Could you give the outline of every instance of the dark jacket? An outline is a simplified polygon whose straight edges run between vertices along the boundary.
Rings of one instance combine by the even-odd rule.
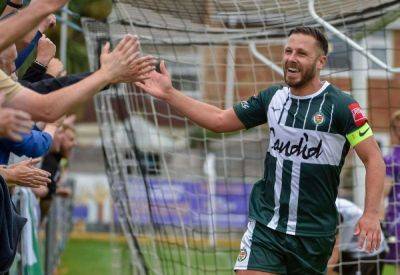
[[[14,205],[11,200],[7,185],[2,177],[0,175],[0,274],[8,271],[13,262],[17,249],[18,244],[21,234],[23,227],[26,223],[27,219],[22,217],[17,213]]]

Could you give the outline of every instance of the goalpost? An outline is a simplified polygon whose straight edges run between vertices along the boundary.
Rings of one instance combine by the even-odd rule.
[[[325,30],[330,42],[330,54],[327,68],[322,73],[323,79],[351,93],[366,111],[384,154],[390,153],[390,138],[389,117],[400,105],[398,84],[400,60],[400,4],[396,1],[382,0],[312,1],[220,0],[216,1],[186,0],[116,0],[106,24],[83,18],[84,28],[91,69],[98,68],[101,47],[108,39],[115,44],[126,32],[140,36],[142,51],[165,60],[172,77],[174,86],[190,96],[222,108],[229,108],[236,102],[252,95],[274,83],[282,82],[281,55],[290,28],[301,25],[318,26]],[[95,98],[97,116],[101,134],[107,173],[118,218],[129,244],[136,274],[230,274],[239,252],[240,239],[246,227],[249,197],[253,183],[263,175],[264,160],[268,138],[266,126],[228,134],[216,134],[198,127],[164,103],[152,98],[133,86],[124,84],[112,87]],[[351,153],[343,169],[339,194],[363,206],[364,174],[361,162]],[[388,272],[394,272],[397,268],[391,265]]]

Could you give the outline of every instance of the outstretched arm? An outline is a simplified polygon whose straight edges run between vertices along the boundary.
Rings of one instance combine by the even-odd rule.
[[[75,84],[45,95],[38,94],[26,88],[24,88],[10,99],[6,104],[7,106],[26,111],[31,114],[33,120],[39,121],[50,122],[54,121],[58,119],[75,105],[83,102],[90,98],[100,90],[107,85],[123,82],[128,82],[140,80],[144,74],[154,69],[154,61],[152,57],[148,57],[138,58],[138,40],[132,36],[127,35],[116,47],[110,54],[109,49],[109,43],[104,48],[101,57],[101,68],[90,76]],[[136,60],[142,60],[142,62],[138,65]],[[138,66],[142,70],[136,71]]]
[[[364,212],[357,225],[356,228],[355,234],[359,236],[359,246],[364,248],[364,242],[367,251],[370,252],[379,248],[381,240],[381,230],[379,218],[380,216],[380,208],[382,197],[384,184],[385,170],[385,165],[378,145],[375,139],[371,136],[354,147],[357,154],[363,162],[366,169],[366,187]]]
[[[0,22],[0,29],[2,30],[2,34],[0,37],[0,52],[8,47],[13,43],[23,37],[35,27],[48,15],[56,11],[69,1],[67,0],[33,0],[28,7],[24,8],[15,15],[9,17],[1,21]]]
[[[160,64],[161,74],[153,70],[149,75],[149,79],[145,80],[144,83],[138,82],[135,83],[136,85],[151,95],[161,100],[163,100],[183,114],[185,116],[200,126],[215,132],[228,132],[240,130],[245,128],[243,124],[239,119],[232,108],[224,110],[209,104],[204,103],[187,96],[172,87],[172,83],[171,78],[165,66],[164,60]]]

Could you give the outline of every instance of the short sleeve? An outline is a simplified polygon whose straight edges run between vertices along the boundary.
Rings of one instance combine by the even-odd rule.
[[[18,156],[25,156],[34,158],[43,156],[50,150],[52,143],[53,139],[52,139],[51,135],[46,132],[39,131],[35,130],[31,130],[30,134],[23,134],[22,136],[23,140],[19,142],[9,141],[8,146],[11,152],[12,152]]]
[[[337,103],[338,108],[337,117],[337,121],[339,133],[346,137],[346,138],[353,147],[362,141],[369,137],[373,135],[371,128],[368,124],[368,120],[364,112],[358,102],[349,95],[344,95]]]
[[[267,122],[267,117],[266,113],[267,107],[265,102],[263,99],[263,93],[265,93],[268,91],[263,91],[258,94],[251,97],[246,101],[242,101],[235,104],[233,108],[236,114],[241,121],[247,129],[260,125]]]
[[[14,95],[23,89],[23,87],[18,83],[11,79],[11,77],[6,74],[1,70],[0,71],[0,93],[5,95],[5,97],[6,101],[10,100]]]

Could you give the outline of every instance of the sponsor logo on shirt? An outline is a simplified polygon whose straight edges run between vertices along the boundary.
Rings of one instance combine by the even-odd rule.
[[[365,114],[357,102],[355,102],[348,105],[348,107],[351,112],[356,126],[359,127],[363,125],[367,122],[367,118]]]
[[[304,133],[298,142],[284,141],[281,141],[279,138],[275,140],[274,144],[272,145],[271,149],[276,151],[281,154],[283,154],[288,157],[293,156],[299,156],[305,160],[315,157],[317,160],[323,152],[322,149],[322,145],[323,141],[319,140],[318,144],[315,146],[309,145],[309,138],[308,134]],[[271,127],[270,131],[273,136],[275,136],[275,129]]]

